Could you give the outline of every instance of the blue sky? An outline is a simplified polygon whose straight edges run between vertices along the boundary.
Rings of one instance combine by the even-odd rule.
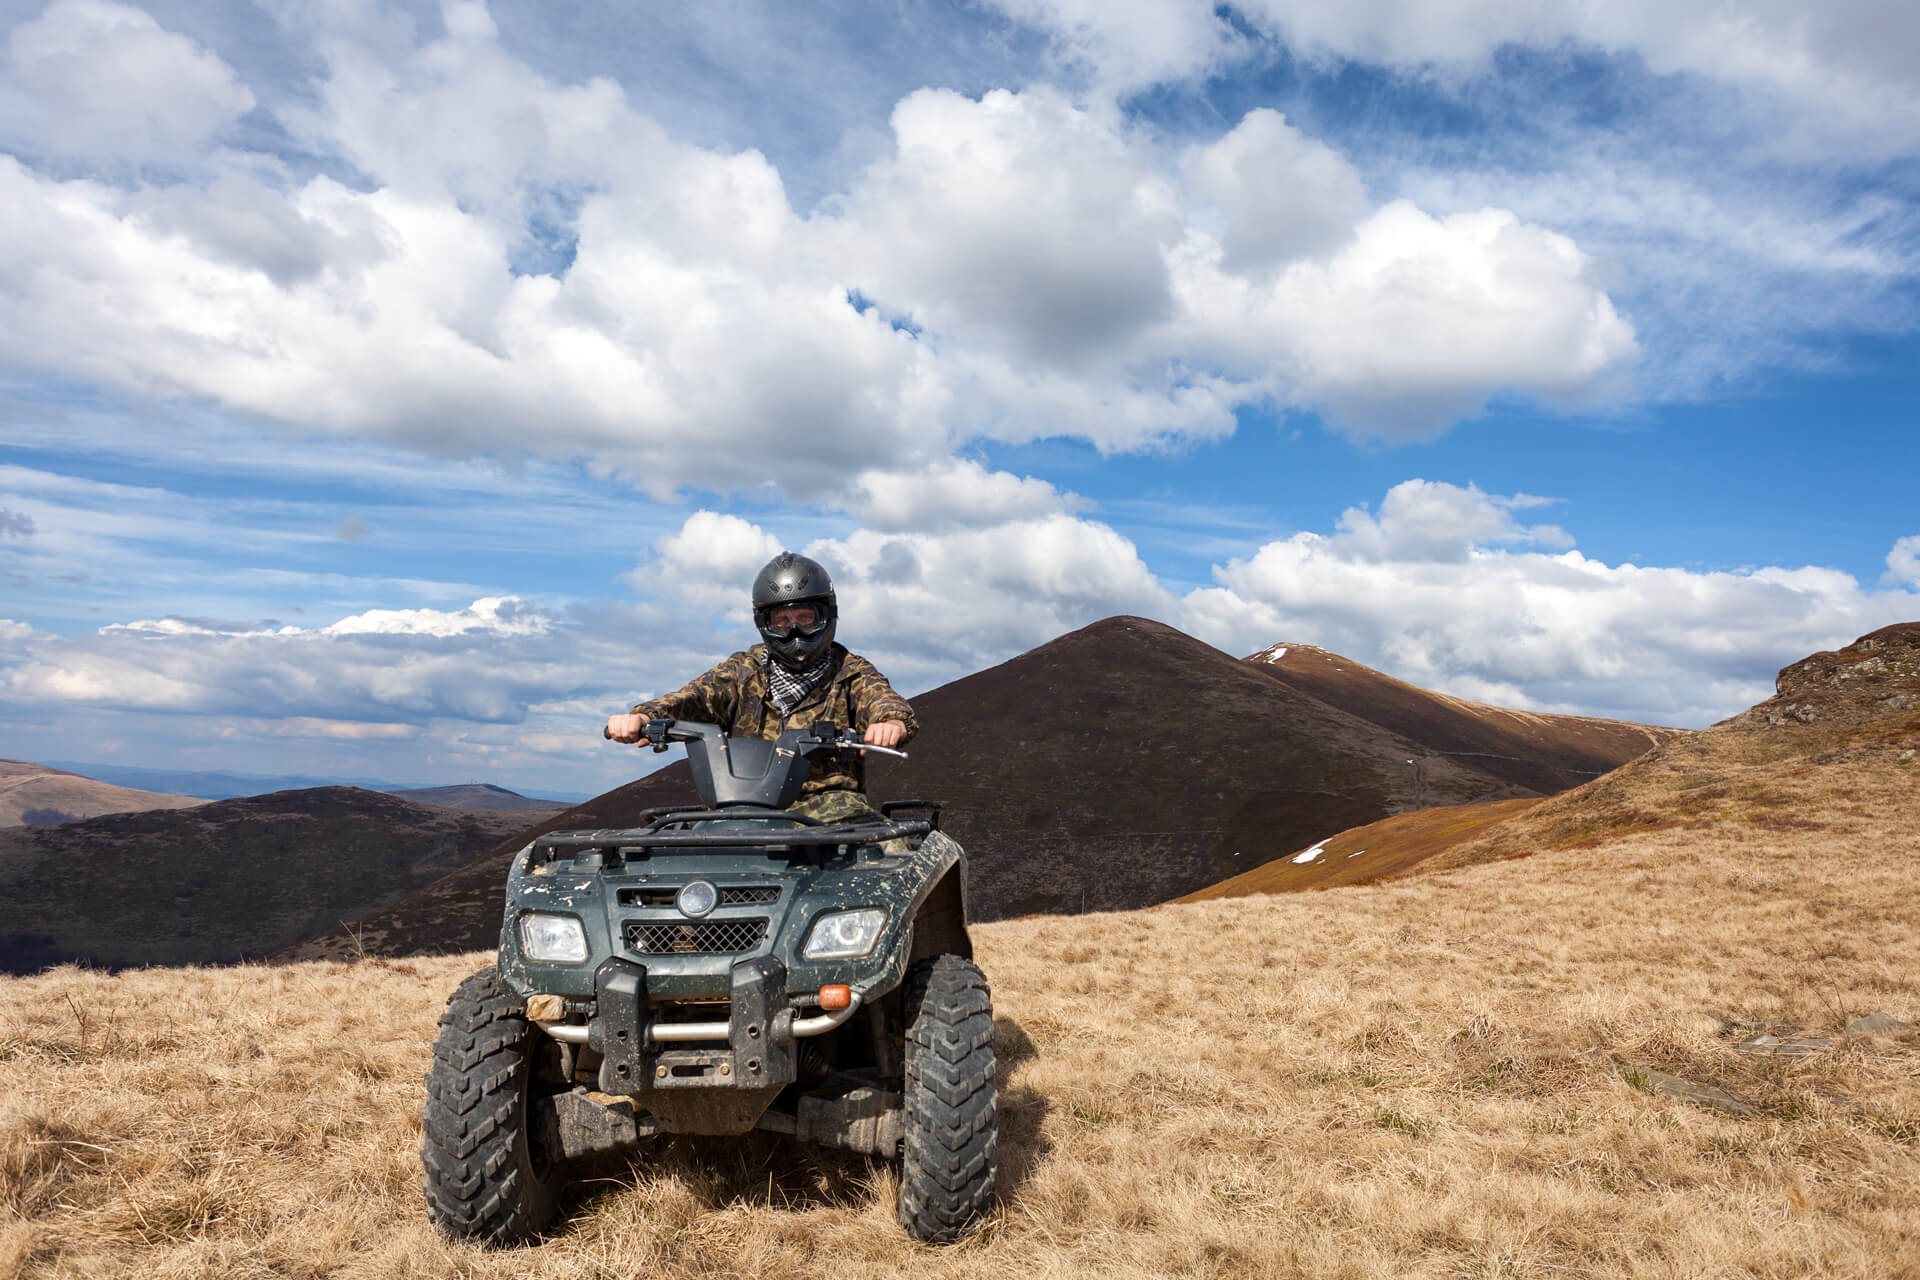
[[[843,637],[917,692],[1115,612],[1150,614],[1237,654],[1283,640],[1323,645],[1418,683],[1505,704],[1702,726],[1766,696],[1779,665],[1920,611],[1920,433],[1915,433],[1920,16],[1895,3],[1721,7],[1471,0],[1464,4],[1013,0],[811,8],[750,3],[557,11],[539,4],[31,3],[0,11],[0,755],[594,790],[637,769],[591,736],[604,712],[679,682],[749,639],[743,587],[773,548],[791,545],[827,561],[843,588]]]

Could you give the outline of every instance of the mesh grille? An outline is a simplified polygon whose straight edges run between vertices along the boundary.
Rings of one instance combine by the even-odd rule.
[[[778,886],[734,886],[721,888],[720,905],[760,904],[776,901],[780,892]]]
[[[763,917],[692,922],[658,922],[628,921],[624,927],[624,939],[628,950],[638,954],[725,954],[746,951],[758,945],[765,937],[768,920]]]

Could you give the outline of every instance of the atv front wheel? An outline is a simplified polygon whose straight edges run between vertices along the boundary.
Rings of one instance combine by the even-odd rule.
[[[940,1244],[958,1240],[977,1227],[991,1203],[997,1171],[997,1100],[990,991],[984,975],[972,962],[954,954],[917,961],[908,976],[906,1005],[905,1100],[906,1127],[897,1216],[912,1238]]]
[[[425,1083],[427,1099],[421,1111],[424,1188],[430,1220],[444,1235],[491,1244],[514,1244],[535,1236],[555,1215],[557,1182],[552,1165],[531,1129],[531,1109],[538,1055],[550,1046],[544,1034],[524,1018],[522,1005],[490,967],[465,980],[449,998]]]

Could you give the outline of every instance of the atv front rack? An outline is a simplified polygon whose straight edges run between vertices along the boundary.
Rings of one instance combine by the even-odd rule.
[[[729,848],[752,847],[789,848],[868,844],[928,834],[935,826],[929,820],[881,820],[827,825],[806,817],[785,812],[776,815],[795,823],[794,827],[723,831],[668,830],[696,822],[731,821],[769,815],[723,811],[673,812],[658,823],[643,828],[556,832],[537,837],[532,843],[536,863],[545,861],[561,850],[613,850],[667,848]]]

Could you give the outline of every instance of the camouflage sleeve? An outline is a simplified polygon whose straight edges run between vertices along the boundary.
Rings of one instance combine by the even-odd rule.
[[[732,723],[746,671],[747,655],[736,653],[676,691],[633,705],[630,713],[649,717],[711,723],[726,727]]]
[[[908,701],[892,689],[885,676],[865,660],[850,657],[850,661],[859,663],[859,668],[850,684],[849,693],[855,728],[862,730],[876,722],[894,720],[901,722],[906,729],[901,745],[911,740],[918,732],[917,719]]]

